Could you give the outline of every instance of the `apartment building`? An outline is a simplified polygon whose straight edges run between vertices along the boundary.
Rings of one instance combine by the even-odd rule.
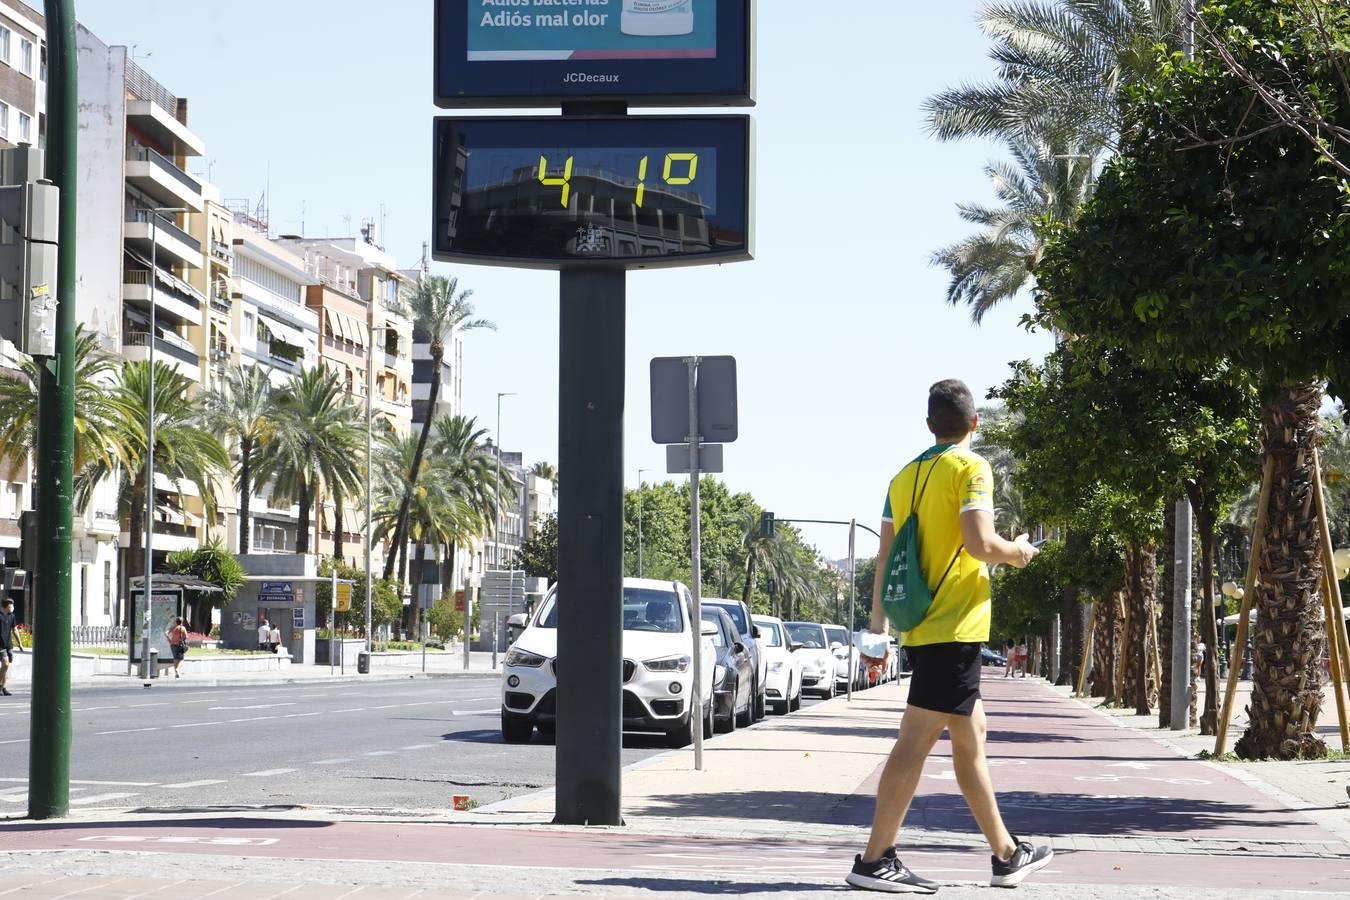
[[[26,144],[45,147],[46,121],[46,58],[45,23],[43,16],[20,0],[0,0],[0,149]]]

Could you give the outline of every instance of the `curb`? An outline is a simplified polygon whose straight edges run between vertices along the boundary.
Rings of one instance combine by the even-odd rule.
[[[147,682],[138,677],[113,674],[94,676],[100,680],[72,682],[71,690],[84,691],[118,690],[139,686],[146,687],[163,686],[170,690],[191,687],[240,687],[315,684],[355,684],[426,679],[448,679],[490,676],[500,677],[500,671],[477,671],[423,672],[336,675],[294,676],[266,679],[250,679],[227,676],[216,678],[207,676],[178,679],[160,677]],[[31,681],[20,684],[11,684],[11,688],[22,688],[13,692],[17,696],[31,694]],[[122,679],[117,684],[104,679]]]

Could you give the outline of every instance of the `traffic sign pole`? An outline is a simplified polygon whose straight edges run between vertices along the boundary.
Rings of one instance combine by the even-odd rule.
[[[625,372],[625,271],[616,268],[564,269],[561,274],[559,426],[559,470],[571,474],[560,483],[557,691],[556,788],[555,823],[578,825],[622,825],[621,796],[623,603],[623,419]]]
[[[698,379],[700,357],[694,356],[685,360],[688,367],[688,436],[691,507],[691,568],[693,652],[693,688],[690,699],[690,713],[694,718],[694,744],[695,770],[703,771],[703,748],[702,673],[701,573],[700,468],[700,437]]]
[[[47,93],[48,118],[47,171],[60,191],[56,332],[56,356],[40,362],[37,465],[36,472],[39,543],[33,597],[41,599],[32,611],[35,642],[40,649],[34,651],[29,764],[29,817],[37,820],[67,816],[69,809],[71,594],[75,380],[77,169],[78,110],[76,24],[73,0],[45,0],[49,66]]]

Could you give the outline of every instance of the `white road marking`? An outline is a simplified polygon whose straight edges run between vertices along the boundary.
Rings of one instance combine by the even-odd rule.
[[[413,704],[391,704],[389,705],[374,706],[369,708],[371,710],[379,710],[397,708],[405,706],[412,705]]]
[[[332,759],[327,759],[314,762],[313,765],[335,765],[352,762],[353,758],[334,758]]]
[[[1147,770],[1159,767],[1155,765],[1141,762],[1130,761],[1111,764],[1107,767],[1127,768],[1137,770]]]
[[[168,789],[184,789],[202,787],[225,783],[225,780],[215,779],[203,779],[200,780],[161,785],[161,787]]]
[[[217,706],[208,708],[210,711],[225,710],[231,711],[263,709],[287,706],[292,706],[297,704],[290,702],[284,703],[260,704],[237,706]]]
[[[372,751],[364,753],[363,755],[372,757],[394,755],[395,751],[379,750],[377,751]]]
[[[254,721],[271,720],[277,718],[276,716],[257,716],[255,717],[250,717],[227,720],[231,723],[254,722]]]
[[[315,711],[317,712],[297,713],[286,714],[281,717],[283,718],[311,717],[314,716],[322,715],[323,711]]]
[[[20,738],[22,739],[17,739],[2,741],[0,741],[0,745],[10,744],[23,743],[29,742],[29,738]]]
[[[479,717],[484,716],[495,715],[500,712],[500,708],[495,708],[480,710],[469,710],[461,711],[459,710],[451,711],[451,716]]]
[[[332,710],[331,713],[343,713],[362,712],[367,711],[366,708],[352,708],[350,709]]]
[[[176,729],[181,728],[198,727],[211,726],[225,724],[225,722],[217,721],[212,722],[182,723],[169,726],[168,727]]]
[[[146,782],[110,781],[102,780],[88,780],[72,779],[69,783],[79,785],[108,786],[139,787],[153,787],[158,783]]]
[[[294,768],[279,768],[277,769],[264,770],[248,773],[244,773],[243,777],[268,777],[286,774],[296,771]]]
[[[141,728],[117,730],[98,732],[94,736],[112,735],[134,733],[159,731],[160,727],[145,727]]]
[[[70,800],[71,805],[85,805],[129,798],[137,796],[137,793],[107,793],[81,797]]]
[[[409,745],[399,749],[406,751],[418,750],[438,746],[434,744],[413,744],[415,745]]]

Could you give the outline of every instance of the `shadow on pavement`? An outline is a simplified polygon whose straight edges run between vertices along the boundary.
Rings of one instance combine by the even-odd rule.
[[[646,890],[654,894],[672,892],[715,895],[739,895],[743,894],[817,892],[830,889],[818,883],[804,882],[778,882],[766,881],[753,883],[653,877],[612,877],[599,879],[578,879],[575,884],[582,885],[617,887]],[[838,888],[840,892],[851,890],[842,884]],[[843,863],[842,868],[847,869],[847,863]]]
[[[1088,742],[1087,738],[1071,735],[1040,732],[1028,732],[993,730],[987,731],[987,743],[1031,743],[1031,744],[1064,742],[1077,743]]]

